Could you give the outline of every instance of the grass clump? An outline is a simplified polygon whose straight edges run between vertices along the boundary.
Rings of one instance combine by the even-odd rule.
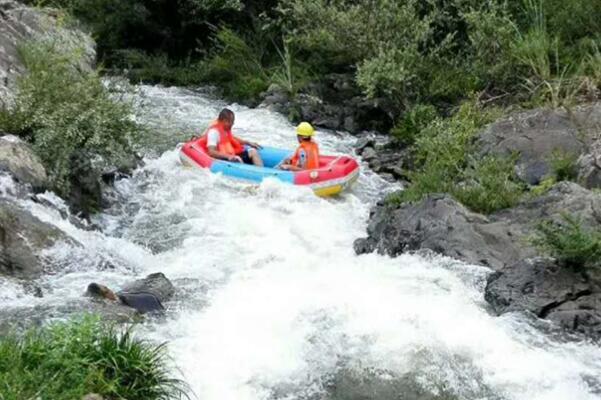
[[[552,172],[554,177],[557,182],[564,181],[575,181],[577,177],[578,173],[577,162],[577,155],[568,152],[557,150],[552,153],[550,161]]]
[[[132,104],[114,99],[96,71],[86,68],[85,56],[82,50],[67,49],[59,43],[47,39],[24,44],[19,50],[28,72],[20,79],[14,104],[4,106],[0,110],[0,129],[15,134],[32,143],[35,151],[39,155],[49,174],[52,188],[60,194],[65,196],[69,191],[72,168],[76,154],[86,154],[89,159],[100,158],[109,164],[118,164],[130,156],[135,142],[142,129],[132,118]]]
[[[574,216],[567,214],[562,214],[562,223],[550,221],[544,221],[537,225],[535,237],[532,239],[532,243],[541,250],[556,258],[562,265],[578,269],[589,267],[601,267],[601,230],[598,229],[594,230],[583,227],[582,221]]]
[[[76,320],[54,323],[44,328],[30,330],[21,336],[11,335],[0,339],[0,396],[1,400],[40,399],[66,400],[79,399],[89,393],[97,393],[109,399],[148,400],[162,400],[186,398],[185,385],[179,380],[173,378],[169,369],[165,349],[162,345],[158,346],[134,338],[131,329],[122,333],[101,323],[99,318],[89,316]]]

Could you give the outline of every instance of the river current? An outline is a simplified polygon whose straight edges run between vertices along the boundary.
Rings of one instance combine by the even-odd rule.
[[[45,254],[61,271],[39,281],[45,296],[39,299],[9,281],[0,281],[0,304],[9,307],[35,307],[80,298],[89,281],[101,282],[116,289],[134,279],[160,270],[179,288],[164,318],[144,322],[137,331],[139,336],[158,342],[167,342],[170,356],[196,397],[203,400],[330,399],[433,399],[582,400],[601,398],[601,350],[583,339],[565,337],[547,324],[517,313],[496,317],[489,312],[483,294],[488,269],[436,256],[404,255],[394,259],[376,254],[355,256],[352,246],[354,239],[364,236],[370,208],[392,187],[363,165],[360,178],[352,190],[335,199],[316,198],[310,191],[269,180],[258,186],[236,182],[199,170],[183,168],[175,146],[202,130],[225,104],[208,94],[183,89],[140,86],[137,119],[151,128],[145,146],[145,164],[130,178],[117,181],[113,206],[94,218],[103,232],[81,230],[63,218],[56,209],[65,205],[50,192],[44,195],[56,208],[25,200],[20,201],[41,219],[52,223],[85,245],[81,248],[60,244]],[[235,133],[260,143],[291,148],[295,145],[294,128],[283,116],[266,110],[230,105],[236,113]],[[356,138],[344,133],[317,132],[322,153],[352,154]],[[10,196],[10,181],[0,180],[0,196]]]

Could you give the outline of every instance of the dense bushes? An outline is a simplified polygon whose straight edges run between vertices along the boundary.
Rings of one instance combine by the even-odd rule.
[[[185,397],[185,384],[171,376],[164,348],[133,338],[131,330],[122,333],[99,322],[99,319],[89,317],[78,320],[53,324],[42,329],[32,330],[23,335],[0,337],[0,396],[1,400],[42,399],[65,400],[80,399],[88,393],[96,393],[111,399],[148,400],[165,400]]]
[[[115,0],[43,0],[42,4],[64,6],[92,29],[98,39],[100,54],[110,66],[127,67],[126,50],[134,50],[150,58],[146,70],[140,77],[172,83],[207,81],[225,86],[227,94],[233,97],[252,98],[270,83],[284,77],[291,92],[303,86],[311,70],[313,80],[332,72],[356,73],[356,82],[366,96],[387,98],[396,104],[398,117],[418,104],[431,104],[445,111],[463,101],[467,93],[480,92],[483,98],[552,103],[556,105],[573,100],[578,95],[597,95],[601,73],[601,58],[598,45],[601,34],[601,3],[593,1],[527,0],[516,2],[500,0],[453,0],[449,1],[389,0],[181,0],[174,6],[166,0],[138,0],[126,2]],[[294,89],[290,83],[294,74],[299,82]],[[273,73],[277,66],[288,63],[288,68],[279,68],[279,74]],[[186,74],[181,67],[192,67],[193,73]]]
[[[118,164],[131,157],[132,147],[141,129],[133,120],[131,104],[113,99],[96,71],[88,70],[83,59],[83,54],[76,50],[67,50],[58,43],[47,40],[26,44],[21,47],[21,55],[28,72],[20,80],[15,103],[0,110],[0,129],[16,134],[31,142],[47,169],[53,187],[60,195],[65,195],[70,189],[70,176],[74,159],[78,155],[84,154],[91,159],[101,157],[105,163]]]

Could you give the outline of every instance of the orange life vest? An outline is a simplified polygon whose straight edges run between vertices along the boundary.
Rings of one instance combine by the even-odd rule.
[[[226,130],[221,122],[217,121],[211,123],[198,142],[206,152],[208,149],[207,145],[208,139],[208,131],[212,129],[216,129],[219,133],[219,140],[217,148],[217,151],[229,155],[237,155],[243,152],[244,148],[235,138],[232,133],[230,129]]]
[[[301,141],[299,146],[296,151],[291,160],[292,165],[306,169],[314,169],[319,168],[319,151],[317,143],[310,141]],[[304,151],[305,156],[304,165],[301,165],[301,155]]]

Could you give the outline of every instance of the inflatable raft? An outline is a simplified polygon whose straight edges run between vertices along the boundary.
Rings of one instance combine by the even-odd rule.
[[[357,179],[359,172],[359,165],[353,158],[346,156],[334,156],[320,155],[320,168],[311,170],[295,171],[285,171],[277,168],[285,159],[292,156],[293,151],[269,147],[264,147],[258,150],[265,166],[261,167],[215,159],[209,156],[204,148],[198,142],[198,138],[184,144],[180,151],[180,158],[183,164],[187,166],[209,169],[212,173],[220,173],[226,176],[250,182],[260,183],[267,178],[274,178],[287,183],[309,187],[319,196],[330,196],[338,194],[349,187]]]

